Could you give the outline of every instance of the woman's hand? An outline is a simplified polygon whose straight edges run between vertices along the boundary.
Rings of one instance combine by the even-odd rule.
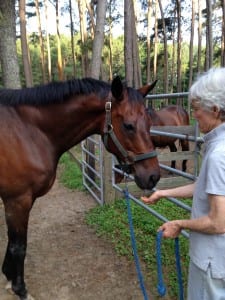
[[[182,228],[180,224],[180,220],[173,220],[175,221],[170,221],[165,223],[161,226],[159,227],[158,231],[163,231],[163,237],[166,238],[174,238],[178,237],[182,229]]]
[[[160,198],[161,198],[160,191],[161,190],[158,190],[154,192],[148,197],[144,196],[141,197],[141,200],[145,203],[149,204],[153,204],[157,203]]]

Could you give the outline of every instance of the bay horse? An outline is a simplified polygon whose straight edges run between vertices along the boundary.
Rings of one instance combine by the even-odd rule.
[[[34,299],[28,294],[24,278],[24,263],[27,247],[27,235],[29,215],[35,199],[47,193],[54,183],[58,161],[62,154],[92,134],[97,134],[101,136],[107,150],[115,155],[122,165],[129,165],[129,168],[134,175],[136,184],[142,189],[153,189],[160,177],[160,170],[157,157],[150,136],[150,127],[151,121],[144,105],[143,97],[152,89],[154,85],[146,85],[138,90],[124,86],[119,77],[115,77],[111,84],[90,78],[76,79],[63,82],[55,82],[31,88],[17,89],[0,89],[0,178],[0,195],[4,205],[6,222],[8,230],[8,243],[2,267],[2,271],[9,283],[14,293],[22,300]]]
[[[188,112],[180,105],[169,105],[157,110],[150,108],[149,111],[152,123],[152,126],[185,126],[190,125]],[[172,137],[152,135],[151,136],[152,141],[155,147],[162,148],[169,147],[171,152],[177,152],[177,148],[175,143],[177,139]],[[186,139],[180,139],[180,144],[183,151],[189,151],[189,141]],[[182,165],[182,171],[186,172],[187,166],[187,160],[183,160]],[[171,163],[171,168],[176,168],[176,162],[174,159]]]

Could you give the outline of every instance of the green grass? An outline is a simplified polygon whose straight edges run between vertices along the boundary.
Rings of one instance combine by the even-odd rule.
[[[122,255],[133,261],[133,255],[130,240],[130,236],[127,213],[126,203],[125,199],[119,199],[109,205],[97,206],[86,213],[86,221],[88,225],[95,229],[97,235],[109,240],[114,248],[118,255]],[[134,227],[139,257],[143,263],[145,271],[144,274],[145,282],[149,283],[151,292],[154,296],[154,299],[160,299],[157,295],[157,276],[156,253],[156,234],[158,227],[163,223],[135,203],[131,201],[131,207]],[[178,300],[178,287],[175,260],[174,240],[165,238],[162,242],[162,258],[164,279],[167,289],[167,299]],[[63,156],[60,162],[63,166],[60,181],[69,188],[82,190],[82,175],[79,168],[70,158],[68,154]],[[157,204],[151,207],[164,216],[169,220],[181,218],[189,218],[189,213],[178,207],[166,200],[162,200]],[[181,235],[179,239],[181,257],[181,261],[184,285],[184,290],[186,290],[189,258],[188,255],[188,240]],[[190,205],[190,200],[184,201]]]
[[[97,235],[108,238],[113,244],[118,255],[126,255],[129,259],[133,259],[128,222],[126,203],[125,199],[120,199],[109,205],[105,205],[102,207],[96,207],[87,213],[86,218],[87,223],[94,228],[95,228]],[[155,290],[150,292],[156,295],[157,279],[156,250],[156,233],[157,229],[162,223],[148,212],[133,202],[131,202],[132,215],[139,257],[144,263],[146,267],[145,279],[151,281],[151,285]],[[176,268],[175,259],[174,240],[170,239],[164,239],[162,242],[162,257],[164,277],[170,299],[178,299],[178,288]],[[189,218],[188,214],[184,214],[183,210],[162,199],[155,207],[158,212],[170,219],[174,219],[180,217]],[[189,260],[188,253],[188,240],[182,236],[179,239],[180,248],[182,269],[184,284],[184,289],[186,289],[187,279],[187,272]]]
[[[80,169],[77,164],[73,161],[72,161],[70,156],[68,153],[64,153],[62,157],[60,159],[60,166],[62,167],[62,171],[60,173],[59,181],[66,187],[70,189],[76,189],[82,191],[84,191],[85,190],[82,183],[82,173]]]

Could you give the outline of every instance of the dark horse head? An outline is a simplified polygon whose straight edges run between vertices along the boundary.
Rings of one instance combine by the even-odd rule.
[[[150,117],[145,108],[143,97],[154,87],[155,83],[145,86],[138,90],[124,86],[118,76],[112,81],[111,90],[112,95],[106,103],[106,118],[104,128],[103,140],[107,149],[115,155],[120,163],[120,168],[124,170],[128,173],[133,173],[137,185],[142,189],[152,189],[158,181],[160,177],[159,167],[157,157],[150,135],[150,128],[151,122]]]

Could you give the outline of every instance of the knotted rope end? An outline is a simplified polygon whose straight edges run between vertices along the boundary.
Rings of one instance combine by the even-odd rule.
[[[165,286],[159,285],[157,287],[158,294],[162,297],[165,296],[166,292],[166,290]]]

